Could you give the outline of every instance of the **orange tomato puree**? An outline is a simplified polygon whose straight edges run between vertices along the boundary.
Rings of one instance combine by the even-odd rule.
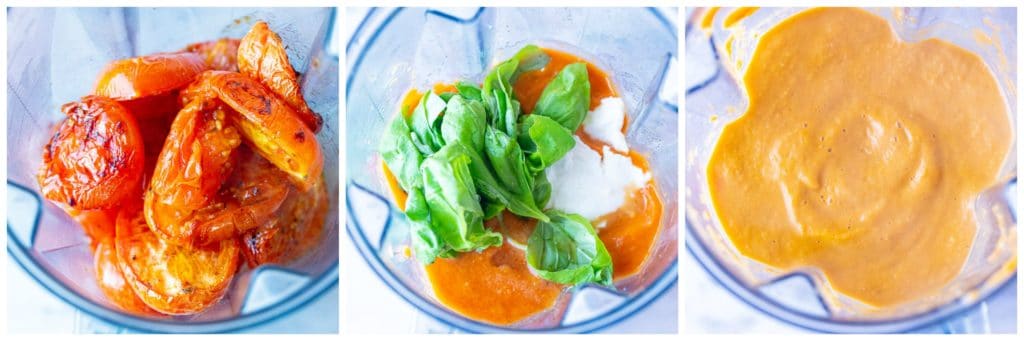
[[[829,8],[803,11],[775,26],[761,37],[743,80],[750,102],[745,114],[725,127],[712,153],[707,172],[711,198],[719,219],[732,244],[745,256],[784,271],[808,268],[819,269],[834,291],[874,307],[892,306],[936,295],[962,271],[977,230],[973,203],[982,190],[995,185],[1013,141],[1012,122],[995,78],[978,55],[936,38],[911,43],[900,40],[885,19],[860,9]]]
[[[493,247],[480,252],[463,253],[451,259],[440,258],[425,268],[438,301],[470,318],[501,325],[509,325],[551,308],[564,291],[565,286],[542,279],[533,275],[527,266],[525,252],[506,240],[501,247]],[[504,226],[499,225],[497,218],[490,220],[485,224],[493,230],[504,232],[507,238],[519,241],[523,245],[536,224],[534,220],[520,218],[506,211],[503,216]]]

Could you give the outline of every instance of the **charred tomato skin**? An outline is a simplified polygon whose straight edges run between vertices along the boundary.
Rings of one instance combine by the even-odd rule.
[[[61,108],[66,117],[56,128],[48,144],[44,147],[42,167],[37,177],[41,191],[47,199],[65,204],[73,208],[83,210],[113,208],[126,199],[139,194],[144,165],[144,143],[136,120],[124,106],[108,98],[96,96],[86,96],[79,101],[66,104]]]

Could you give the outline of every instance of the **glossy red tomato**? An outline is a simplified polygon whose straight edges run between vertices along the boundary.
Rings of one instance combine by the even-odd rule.
[[[100,240],[94,251],[94,256],[95,274],[98,285],[110,301],[117,306],[130,312],[145,315],[151,315],[156,313],[153,309],[149,308],[136,294],[123,275],[116,255],[113,234],[107,238]]]
[[[304,191],[309,189],[320,178],[323,164],[323,156],[314,132],[301,121],[295,111],[269,91],[266,87],[250,78],[238,73],[226,73],[210,78],[211,88],[218,94],[218,98],[233,109],[238,115],[229,116],[241,133],[258,153],[289,175],[298,188]]]
[[[231,173],[235,150],[241,143],[241,138],[236,129],[227,122],[228,109],[214,102],[197,100],[184,107],[172,123],[171,128],[157,162],[145,196],[146,220],[161,237],[179,244],[191,243],[196,223],[195,216],[197,211],[211,205],[223,183]]]
[[[235,238],[266,223],[271,220],[290,192],[290,185],[287,175],[243,144],[237,151],[237,156],[233,172],[222,185],[216,196],[208,205],[198,210],[192,218],[194,222],[193,242],[203,245],[227,239]]]
[[[115,61],[107,65],[101,73],[93,94],[123,101],[164,94],[187,86],[198,74],[207,69],[207,64],[199,54],[188,52],[179,52],[175,53],[160,53],[139,57]]]
[[[329,206],[326,187],[321,179],[308,191],[304,192],[293,189],[270,221],[256,229],[244,234],[242,241],[243,255],[250,267],[271,263],[278,264],[285,264],[298,259],[315,249],[320,243]]]
[[[43,152],[43,165],[37,177],[42,192],[47,199],[63,203],[75,209],[84,210],[117,207],[121,201],[135,195],[139,195],[144,163],[144,144],[137,123],[130,113],[119,103],[107,98],[95,96],[87,96],[80,101],[66,104],[61,108],[67,117],[57,128]]]
[[[115,244],[117,258],[126,281],[142,301],[151,308],[164,314],[178,315],[199,313],[214,305],[224,296],[240,264],[239,249],[236,240],[228,240],[202,247],[172,244],[157,237],[146,224],[141,208],[135,206],[123,208],[118,217]]]
[[[210,69],[217,70],[238,72],[237,57],[240,40],[231,38],[222,38],[217,40],[191,44],[186,47],[186,51],[200,54]]]
[[[268,27],[266,23],[261,21],[255,24],[241,41],[238,50],[238,67],[240,72],[251,78],[259,81],[283,99],[295,111],[310,130],[317,132],[321,128],[323,121],[322,117],[310,109],[302,94],[297,76],[288,59],[284,45],[280,37]]]

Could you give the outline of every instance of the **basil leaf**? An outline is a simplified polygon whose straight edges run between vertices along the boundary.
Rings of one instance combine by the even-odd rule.
[[[519,128],[518,141],[526,156],[531,172],[535,174],[549,167],[560,159],[574,147],[576,142],[571,131],[567,129],[549,117],[536,115],[529,115],[524,117]]]
[[[409,118],[410,123],[410,127],[414,135],[414,139],[418,144],[421,150],[425,149],[431,151],[423,153],[428,155],[440,149],[443,145],[443,141],[437,128],[440,127],[442,114],[444,112],[446,104],[442,98],[430,91],[423,95],[419,103],[413,111]]]
[[[423,159],[421,152],[417,147],[403,115],[395,115],[385,132],[378,148],[384,161],[388,168],[396,177],[400,186],[408,192],[415,188],[421,187],[419,172],[419,166]]]
[[[533,199],[510,192],[497,179],[483,155],[469,150],[469,148],[460,143],[446,145],[446,149],[451,148],[450,152],[468,156],[471,160],[469,167],[476,188],[486,202],[504,205],[510,211],[515,214],[520,216],[534,218],[543,221],[547,221],[548,217],[537,206]]]
[[[429,209],[422,189],[415,188],[409,191],[405,206],[405,212],[410,224],[410,236],[412,240],[412,249],[417,259],[424,264],[430,264],[441,254],[444,249],[439,238],[432,228],[431,225]]]
[[[483,200],[485,201],[481,204],[484,212],[484,218],[485,220],[497,217],[505,210],[505,206],[503,204],[496,202],[492,202],[488,200]]]
[[[483,102],[487,106],[489,122],[492,127],[498,128],[510,135],[515,135],[515,124],[520,113],[520,103],[512,97],[512,85],[521,73],[542,68],[549,62],[550,57],[535,45],[528,45],[520,50],[515,56],[499,64],[486,76],[481,89]]]
[[[483,149],[484,141],[484,132],[486,128],[486,114],[482,103],[478,101],[467,100],[460,95],[455,95],[448,101],[446,110],[441,127],[441,134],[445,143],[461,142],[475,151],[479,151]]]
[[[480,250],[493,246],[502,245],[502,236],[498,233],[486,229],[483,224],[484,213],[469,169],[471,158],[465,154],[464,147],[457,149],[462,144],[452,144],[443,148],[423,161],[420,169],[423,181],[424,193],[430,216],[431,227],[444,243],[444,247],[459,252]]]
[[[485,133],[485,152],[490,163],[499,181],[506,189],[515,194],[529,194],[532,202],[532,178],[528,172],[524,155],[517,142],[504,133],[488,126]]]
[[[438,97],[445,102],[447,102],[453,97],[459,93],[455,92],[443,92],[438,94]]]
[[[545,171],[541,170],[536,176],[534,181],[533,194],[537,207],[545,207],[550,199],[552,188]]]
[[[516,65],[507,63],[498,66],[492,74],[494,78],[488,77],[485,81],[483,89],[483,97],[489,113],[488,120],[490,126],[501,130],[504,132],[509,133],[514,131],[515,122],[518,118],[520,113],[520,106],[518,101],[512,98],[511,89],[508,85],[505,75],[513,72],[510,67]]]
[[[459,95],[471,101],[483,101],[482,92],[481,88],[474,84],[466,82],[460,81],[455,82],[455,86],[458,91]]]
[[[553,282],[571,285],[591,283],[607,286],[612,285],[612,263],[610,255],[591,224],[584,218],[576,214],[569,214],[557,211],[548,211],[547,213],[551,220],[547,222],[539,222],[527,242],[527,262],[533,273],[540,277]]]
[[[534,108],[532,114],[550,117],[569,130],[575,132],[586,116],[589,108],[590,98],[590,84],[585,63],[580,62],[568,65],[561,70],[548,84],[543,91]]]

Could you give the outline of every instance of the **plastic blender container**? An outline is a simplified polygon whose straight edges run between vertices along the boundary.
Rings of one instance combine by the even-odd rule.
[[[85,313],[110,323],[135,330],[162,332],[222,332],[254,326],[289,314],[336,285],[338,278],[338,107],[338,61],[324,50],[334,18],[333,9],[128,8],[10,8],[8,12],[8,201],[8,252],[32,277],[52,293]],[[302,88],[311,108],[324,116],[324,128],[317,136],[324,152],[324,172],[331,202],[321,243],[300,260],[288,265],[265,265],[253,269],[243,266],[223,299],[205,312],[188,316],[143,317],[124,312],[110,303],[96,284],[92,254],[88,239],[78,224],[60,208],[41,197],[35,176],[41,164],[43,147],[49,139],[53,126],[63,118],[59,106],[91,93],[96,77],[107,62],[151,53],[181,50],[188,44],[225,37],[241,38],[258,19],[265,21],[284,39],[291,63],[301,75]]]
[[[743,75],[747,63],[735,63],[733,58],[749,60],[761,34],[804,8],[761,8],[730,28],[724,28],[723,21],[734,8],[720,8],[709,31],[700,27],[704,10],[689,10],[686,31],[686,206],[687,248],[713,277],[730,292],[758,310],[785,322],[817,331],[878,333],[917,330],[972,310],[1016,276],[1016,145],[1011,148],[997,183],[977,199],[975,211],[979,226],[972,249],[961,274],[936,296],[877,311],[831,290],[821,273],[808,269],[785,272],[777,270],[743,256],[732,245],[717,219],[708,192],[706,168],[715,144],[725,125],[742,115],[748,105],[739,75]],[[1016,78],[1016,18],[1014,9],[948,8],[872,8],[867,10],[886,19],[901,39],[911,42],[937,37],[974,52],[983,58],[1001,87],[1012,122],[1016,123],[1016,97],[1014,82]],[[986,330],[987,319],[968,321],[974,325],[963,324],[963,330]],[[726,43],[735,57],[726,57]]]
[[[646,8],[483,8],[460,15],[440,10],[420,8],[373,9],[356,30],[346,49],[348,58],[347,99],[347,231],[359,252],[382,281],[409,303],[442,323],[468,332],[511,332],[515,331],[588,332],[609,326],[639,311],[676,281],[678,205],[677,158],[677,104],[674,66],[677,47],[676,27],[666,16],[676,15]],[[463,80],[480,82],[489,68],[528,44],[561,49],[584,57],[610,74],[626,104],[631,124],[626,136],[631,147],[648,156],[665,208],[660,231],[644,269],[637,275],[617,284],[619,291],[587,286],[573,290],[570,300],[555,305],[566,311],[554,322],[498,326],[469,319],[438,303],[418,261],[402,252],[410,242],[406,217],[393,203],[383,176],[377,145],[386,123],[398,112],[401,98],[410,88],[426,89],[436,83]]]

